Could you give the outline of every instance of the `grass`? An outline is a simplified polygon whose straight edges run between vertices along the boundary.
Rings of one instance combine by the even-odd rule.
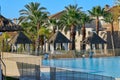
[[[6,79],[7,80],[19,80],[19,79],[7,76]]]

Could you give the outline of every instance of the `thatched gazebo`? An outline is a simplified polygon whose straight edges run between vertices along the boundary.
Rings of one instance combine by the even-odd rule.
[[[18,34],[12,38],[9,42],[9,44],[13,45],[12,46],[12,50],[13,52],[15,48],[17,52],[18,46],[18,44],[22,44],[20,45],[24,44],[23,45],[24,50],[27,43],[29,46],[28,51],[30,51],[30,44],[32,44],[32,41],[22,32],[18,32]]]
[[[15,24],[10,20],[1,15],[0,16],[0,32],[8,32],[19,31],[23,30],[21,27],[21,26]]]
[[[94,47],[97,43],[97,45],[100,44],[103,46],[103,45],[107,43],[105,40],[104,40],[99,36],[95,33],[93,32],[88,33],[90,34],[84,41],[83,40],[81,45],[84,44],[88,44],[90,47],[90,49],[93,49],[93,45]]]
[[[18,25],[13,23],[12,21],[6,18],[0,14],[0,32],[9,32],[22,31],[23,30],[21,26]],[[4,39],[2,42],[2,50],[4,50]]]
[[[48,43],[50,44],[50,50],[54,50],[52,51],[57,50],[61,50],[59,49],[63,50],[61,49],[68,50],[68,43],[70,43],[72,42],[59,31],[58,31],[49,39]]]

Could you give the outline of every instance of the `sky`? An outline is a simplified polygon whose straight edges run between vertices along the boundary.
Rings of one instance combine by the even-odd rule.
[[[50,12],[51,15],[61,11],[65,9],[65,6],[67,6],[71,4],[78,4],[78,7],[82,7],[83,8],[82,11],[83,11],[91,10],[92,8],[92,7],[96,6],[100,5],[99,6],[103,7],[107,4],[111,6],[113,6],[115,2],[115,0],[0,0],[1,12],[1,14],[5,17],[10,19],[17,18],[20,16],[20,15],[19,11],[22,9],[26,9],[25,8],[24,6],[29,3],[32,2],[38,2],[40,3],[42,7],[46,7],[48,12]]]

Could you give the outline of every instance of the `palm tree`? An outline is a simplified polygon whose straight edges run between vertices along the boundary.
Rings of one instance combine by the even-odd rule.
[[[113,28],[114,25],[113,24],[115,20],[113,14],[109,12],[106,12],[104,15],[104,19],[103,20],[107,23],[109,23],[111,27],[111,38],[113,51],[114,52],[115,52],[114,39],[114,35],[113,37],[114,33],[114,26]],[[115,54],[116,53],[114,53],[114,54]]]
[[[24,31],[25,34],[32,40],[33,44],[32,45],[33,49],[31,50],[35,51],[35,42],[37,38],[36,26],[34,25],[30,22],[24,22],[20,25],[23,27]]]
[[[77,25],[81,23],[79,22],[80,16],[80,11],[81,7],[79,7],[76,5],[70,5],[66,7],[65,6],[65,11],[60,20],[62,27],[60,28],[64,28],[65,32],[66,30],[70,30],[70,39],[72,43],[70,44],[70,48],[71,50],[75,50],[75,40],[76,30],[76,26],[79,26]]]
[[[104,14],[104,19],[103,19],[105,22],[110,24],[111,26],[111,33],[114,34],[114,26],[113,28],[114,17],[112,13],[108,12],[106,12],[105,16]]]
[[[25,8],[27,9],[23,9],[19,11],[21,16],[20,16],[19,20],[25,22],[26,21],[30,21],[34,23],[35,25],[36,23],[36,29],[39,30],[40,26],[44,24],[45,21],[47,21],[48,15],[47,17],[48,12],[44,11],[47,9],[44,7],[40,7],[40,3],[34,2],[36,3],[32,2],[30,3],[25,5]]]
[[[50,30],[49,29],[45,27],[41,27],[38,32],[38,35],[40,35],[40,40],[41,44],[40,42],[41,47],[41,51],[43,51],[43,48],[44,43],[45,45],[46,43],[46,39],[48,39],[50,35]],[[44,49],[47,49],[46,48],[46,44],[45,46],[45,48]],[[44,50],[44,51],[45,51],[46,50]]]
[[[55,32],[59,25],[59,21],[60,20],[56,19],[52,18],[54,19],[49,19],[49,26],[50,24],[53,28],[52,32],[55,33]]]
[[[91,11],[89,9],[88,11],[91,16],[96,17],[96,32],[99,36],[99,25],[100,27],[99,22],[99,17],[101,17],[104,13],[104,8],[99,7],[101,6],[95,6],[97,7],[93,7]]]
[[[87,14],[83,13],[81,13],[81,17],[80,20],[82,27],[82,41],[84,41],[86,37],[86,28],[85,27],[86,23],[90,23],[92,20]],[[85,50],[86,45],[84,43],[82,49],[83,50]]]
[[[49,12],[47,12],[45,7],[40,7],[40,3],[34,2],[36,3],[32,2],[30,3],[25,5],[25,8],[27,9],[24,9],[20,10],[20,13],[21,17],[19,18],[20,22],[27,22],[25,21],[32,23],[32,25],[36,25],[37,26],[32,26],[36,28],[36,32],[35,30],[36,34],[40,28],[40,26],[44,26],[45,24],[46,21],[47,23],[48,15],[47,17],[48,13]],[[36,44],[37,48],[37,54],[39,54],[40,45],[39,38],[40,40],[40,36],[38,34],[36,42],[37,46]]]

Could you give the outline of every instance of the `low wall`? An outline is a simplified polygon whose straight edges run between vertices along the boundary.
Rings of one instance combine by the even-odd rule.
[[[2,54],[2,58],[6,66],[6,75],[8,76],[19,77],[20,76],[20,72],[19,68],[18,63],[25,63],[33,65],[41,65],[42,64],[41,61],[42,57],[40,56],[34,56],[30,55],[20,54],[9,53],[3,52]]]

